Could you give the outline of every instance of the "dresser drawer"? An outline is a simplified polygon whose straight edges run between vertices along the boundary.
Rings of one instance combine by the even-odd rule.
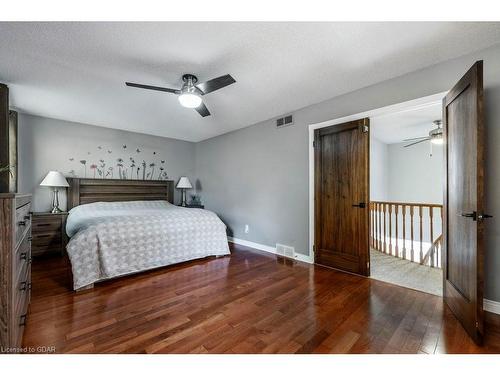
[[[28,233],[23,239],[16,251],[13,258],[12,271],[13,278],[12,279],[13,283],[15,283],[21,273],[23,268],[31,263],[31,259],[30,238]]]
[[[13,289],[12,294],[13,298],[12,305],[14,309],[16,316],[20,316],[25,312],[24,307],[26,303],[26,297],[29,300],[31,289],[31,271],[29,265],[25,262],[17,280],[13,285]]]
[[[23,237],[24,234],[30,229],[31,225],[31,217],[30,213],[31,207],[31,203],[28,203],[20,207],[16,208],[16,220],[14,224],[15,228],[16,247]]]
[[[30,299],[30,293],[29,291],[22,296],[19,302],[19,308],[16,312],[13,321],[12,334],[14,347],[21,347],[24,330],[26,324]]]

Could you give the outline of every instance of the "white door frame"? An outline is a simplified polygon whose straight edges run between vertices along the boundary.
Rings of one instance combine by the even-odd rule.
[[[314,254],[313,250],[314,240],[314,228],[315,224],[314,219],[314,176],[315,172],[314,167],[314,150],[313,146],[314,136],[314,130],[351,121],[368,117],[368,118],[393,113],[412,111],[418,109],[438,104],[441,105],[443,99],[447,92],[439,93],[412,100],[391,105],[347,116],[318,123],[309,124],[309,138],[308,142],[309,160],[309,258],[311,263],[314,263]]]

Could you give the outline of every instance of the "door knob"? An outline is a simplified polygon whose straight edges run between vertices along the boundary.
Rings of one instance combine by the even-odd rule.
[[[487,218],[491,218],[494,216],[487,214],[477,214],[476,210],[471,213],[462,213],[461,216],[466,217],[472,218],[474,221],[479,220],[483,220]]]
[[[477,219],[477,213],[478,212],[474,211],[470,213],[462,213],[461,216],[463,217],[472,218],[475,222]]]
[[[353,204],[352,207],[364,208],[366,207],[366,203],[365,202],[361,202],[357,204]]]
[[[492,215],[484,214],[481,214],[477,215],[477,218],[480,220],[487,219],[485,218],[490,218],[494,217]]]

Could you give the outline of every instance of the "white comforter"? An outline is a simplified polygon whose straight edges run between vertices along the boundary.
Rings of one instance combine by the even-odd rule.
[[[163,266],[209,256],[229,254],[225,224],[212,212],[200,209],[177,207],[165,201],[136,201],[132,202],[100,202],[77,206],[70,211],[67,223],[66,230],[71,239],[66,247],[72,265],[74,289],[78,289],[98,281]]]

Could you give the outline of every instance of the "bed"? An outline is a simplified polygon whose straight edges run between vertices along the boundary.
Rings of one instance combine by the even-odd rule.
[[[213,212],[201,209],[180,207],[173,205],[173,181],[141,181],[67,178],[70,185],[68,193],[68,214],[66,232],[70,239],[66,248],[71,263],[73,276],[73,289],[80,290],[91,288],[96,282],[182,262],[212,256],[222,256],[230,254],[226,234],[226,226]]]

